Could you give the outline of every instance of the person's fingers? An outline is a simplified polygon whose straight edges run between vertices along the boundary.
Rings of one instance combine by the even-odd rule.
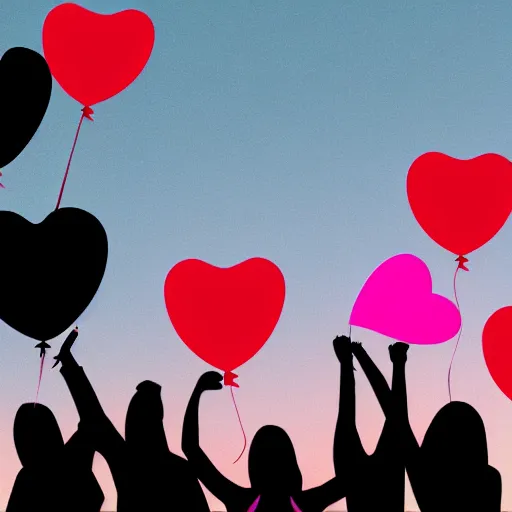
[[[70,341],[72,340],[74,341],[78,336],[78,331],[77,329],[73,329],[68,335],[66,339],[66,341]]]

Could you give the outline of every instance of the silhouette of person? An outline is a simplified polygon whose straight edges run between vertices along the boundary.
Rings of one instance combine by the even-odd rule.
[[[171,452],[168,447],[163,424],[163,410],[160,385],[150,381],[140,382],[128,408],[125,426],[125,441],[104,412],[83,368],[79,366],[70,351],[73,340],[71,336],[71,342],[66,341],[56,359],[62,362],[61,371],[79,411],[80,416],[93,440],[95,449],[104,457],[109,466],[118,494],[117,512],[141,512],[141,510],[191,510],[199,512],[209,512],[209,508],[201,486],[191,470],[187,460]]]
[[[33,512],[37,510],[52,512],[99,512],[104,500],[104,494],[92,471],[94,450],[87,433],[80,424],[77,430],[65,444],[58,424],[51,410],[42,404],[25,403],[18,409],[14,423],[14,441],[22,466],[16,478],[7,506],[7,512]]]
[[[369,512],[375,510],[386,510],[386,512],[403,512],[405,497],[405,465],[397,429],[392,420],[386,420],[374,452],[369,456],[362,445],[356,425],[356,402],[353,355],[355,355],[373,387],[380,405],[387,410],[392,405],[388,402],[401,393],[400,384],[397,380],[399,376],[394,370],[393,375],[392,390],[390,391],[387,382],[360,344],[352,343],[347,336],[336,337],[333,343],[334,349],[340,364],[340,387],[339,410],[334,447],[334,462],[336,474],[347,481],[347,509],[351,512]]]
[[[216,372],[207,372],[200,377],[191,396],[185,415],[182,438],[182,449],[191,464],[196,475],[211,493],[224,503],[227,512],[320,512],[330,505],[345,497],[345,489],[338,478],[334,478],[320,486],[306,490],[302,489],[302,477],[292,442],[286,432],[278,426],[266,425],[259,429],[250,445],[248,467],[251,487],[247,488],[237,485],[220,473],[201,448],[199,441],[199,402],[203,391],[222,389],[222,376]]]
[[[485,511],[490,512],[499,512],[501,508],[501,499],[502,487],[500,473],[488,464],[487,440],[484,423],[476,410],[467,403],[454,401],[447,404],[439,410],[428,428],[420,448],[411,427],[408,416],[405,374],[408,346],[403,343],[396,343],[389,347],[390,356],[400,390],[393,402],[388,402],[383,409],[387,417],[392,420],[399,433],[408,476],[417,502],[421,512]]]

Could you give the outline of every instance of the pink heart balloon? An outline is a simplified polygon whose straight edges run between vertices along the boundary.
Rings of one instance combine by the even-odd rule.
[[[455,304],[445,297],[432,293],[432,279],[428,267],[421,259],[409,254],[399,254],[385,261],[371,274],[359,294],[353,308],[349,324],[356,326],[363,327],[403,342],[424,345],[443,343],[454,337],[460,329],[461,323],[460,313]]]

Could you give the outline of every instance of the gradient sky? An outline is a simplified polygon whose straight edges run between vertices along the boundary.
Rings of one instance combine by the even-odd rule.
[[[207,0],[140,1],[84,0],[82,6],[106,14],[133,7],[145,11],[156,24],[155,51],[142,75],[123,93],[95,107],[95,123],[85,121],[61,206],[81,207],[99,217],[108,232],[110,255],[105,277],[94,303],[78,322],[81,334],[74,348],[113,423],[124,433],[125,411],[139,381],[150,379],[162,384],[169,447],[179,454],[183,413],[197,377],[209,368],[180,341],[167,318],[162,288],[167,271],[181,259],[196,258],[225,267],[255,256],[267,257],[280,267],[287,281],[287,296],[281,320],[265,348],[239,370],[238,404],[249,440],[264,423],[284,426],[295,444],[306,488],[333,477],[332,446],[338,399],[338,365],[331,348],[334,335],[345,333],[353,301],[366,278],[384,259],[406,251],[421,257],[432,271],[435,292],[452,297],[453,256],[432,242],[417,224],[409,208],[405,188],[406,173],[414,158],[427,151],[440,151],[462,159],[493,151],[511,159],[512,107],[509,94],[512,81],[512,4],[507,0],[398,1],[366,0],[245,0],[214,2]],[[512,509],[512,405],[492,381],[482,355],[481,332],[487,318],[498,308],[512,303],[512,227],[510,221],[492,241],[469,257],[470,273],[461,273],[457,284],[465,327],[453,371],[453,397],[476,406],[487,427],[490,461],[503,475],[503,510]],[[55,81],[51,104],[38,132],[21,156],[4,170],[1,206],[38,223],[54,209],[81,108]],[[19,404],[35,399],[39,360],[35,342],[0,323],[0,509],[4,508],[20,465],[12,439],[13,420]],[[412,427],[421,440],[436,411],[448,401],[446,378],[454,341],[434,347],[410,347],[407,377]],[[224,474],[241,484],[248,484],[247,454],[234,466],[243,441],[228,389],[204,395],[201,407],[201,444]],[[41,0],[2,2],[0,21],[1,52],[18,45],[42,52],[41,31],[46,13],[60,2]],[[46,366],[39,400],[53,409],[66,439],[74,432],[79,418],[61,375]],[[356,373],[358,423],[366,449],[374,449],[384,418],[362,372]],[[352,331],[389,378],[392,369],[387,354],[388,339],[357,328]],[[116,495],[106,462],[96,455],[95,469],[106,494],[104,510],[114,510]],[[405,505],[417,507],[408,487]],[[52,341],[52,358],[64,337]],[[59,484],[46,475],[51,493]],[[211,507],[224,508],[209,494]]]

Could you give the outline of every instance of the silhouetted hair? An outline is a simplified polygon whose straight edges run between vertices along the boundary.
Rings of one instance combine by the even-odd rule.
[[[47,464],[60,455],[64,447],[64,441],[57,421],[51,410],[42,404],[26,403],[20,406],[16,414],[14,422],[14,441],[18,455],[23,467],[36,466],[40,464]]]
[[[161,397],[161,386],[151,381],[143,381],[137,386],[137,390],[130,402],[127,412],[125,426],[125,437],[127,444],[130,449],[150,454],[155,450],[160,453],[162,449],[168,450],[163,423],[164,412]]]
[[[468,403],[454,401],[441,408],[432,421],[425,435],[421,448],[422,458],[427,462],[437,463],[437,467],[447,469],[454,466],[460,467],[462,469],[488,465],[488,457],[487,441],[484,423],[478,412]]]
[[[259,429],[255,435],[250,447],[248,459],[248,470],[252,488],[258,492],[277,490],[292,495],[302,490],[302,475],[299,468],[293,444],[289,436],[282,428],[271,425],[266,425]]]

